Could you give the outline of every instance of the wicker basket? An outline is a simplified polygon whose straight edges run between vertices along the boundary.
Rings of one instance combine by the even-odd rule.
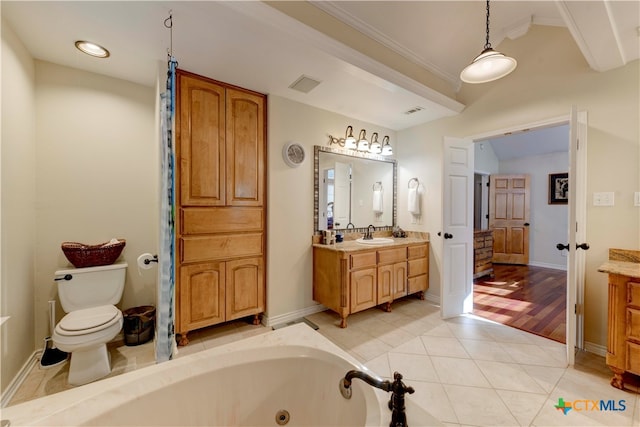
[[[63,252],[68,260],[77,268],[100,266],[113,264],[120,255],[126,244],[126,239],[118,239],[117,243],[106,242],[98,245],[90,245],[74,242],[63,242],[61,246]]]

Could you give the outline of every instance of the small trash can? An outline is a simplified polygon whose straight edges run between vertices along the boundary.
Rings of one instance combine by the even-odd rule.
[[[123,317],[124,343],[128,346],[134,346],[146,343],[154,336],[155,316],[156,310],[154,306],[140,306],[138,307],[130,308],[123,311]]]

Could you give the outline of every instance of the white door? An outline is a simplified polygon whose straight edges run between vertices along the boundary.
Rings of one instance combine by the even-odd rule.
[[[585,241],[586,215],[586,173],[585,169],[586,163],[586,114],[581,113],[580,118],[574,105],[570,113],[569,186],[568,196],[569,204],[569,229],[567,283],[567,305],[566,340],[567,362],[570,366],[574,365],[577,331],[577,319],[578,315],[582,316],[582,291],[584,284],[584,250],[589,249]],[[580,328],[580,334],[579,346],[582,347],[582,328]],[[578,289],[580,289],[580,302],[578,298]]]
[[[441,234],[443,241],[442,261],[443,267],[441,290],[441,315],[445,318],[456,316],[473,310],[473,204],[474,162],[473,140],[445,137],[443,155],[443,228]]]
[[[333,217],[334,228],[340,229],[345,228],[351,220],[350,216],[351,202],[351,168],[350,164],[335,162],[334,185],[334,194]]]

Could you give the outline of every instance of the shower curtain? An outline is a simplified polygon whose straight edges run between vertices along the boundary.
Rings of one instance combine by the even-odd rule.
[[[174,269],[175,211],[173,128],[175,109],[175,71],[177,67],[177,61],[171,55],[168,64],[166,91],[160,95],[161,147],[161,158],[160,232],[158,296],[158,306],[156,322],[157,326],[156,355],[156,363],[170,360],[173,356],[175,344],[174,318],[175,308],[175,273]]]

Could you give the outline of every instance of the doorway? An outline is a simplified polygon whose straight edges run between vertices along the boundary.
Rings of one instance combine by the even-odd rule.
[[[549,175],[567,172],[569,167],[569,125],[565,123],[551,126],[483,138],[474,141],[475,174],[474,199],[474,314],[565,343],[566,311],[566,280],[567,260],[565,251],[556,250],[557,243],[566,241],[568,234],[568,204],[549,204],[548,183]],[[492,241],[491,268],[487,268],[487,241]],[[523,217],[515,207],[526,205],[527,213]],[[514,241],[520,244],[513,249]],[[523,192],[526,187],[526,200]]]

